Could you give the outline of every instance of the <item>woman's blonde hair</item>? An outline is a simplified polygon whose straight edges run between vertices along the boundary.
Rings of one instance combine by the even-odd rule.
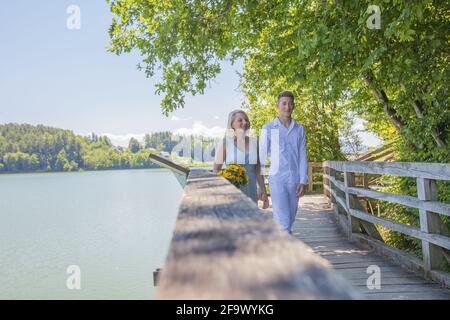
[[[244,116],[250,127],[250,121],[248,115],[242,110],[239,109],[231,111],[228,117],[227,129],[233,129],[232,126],[233,120],[234,122],[235,117],[238,113],[242,113]]]

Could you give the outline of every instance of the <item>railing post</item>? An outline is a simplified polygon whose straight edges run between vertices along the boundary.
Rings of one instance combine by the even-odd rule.
[[[309,163],[308,168],[308,178],[309,176],[308,185],[308,192],[312,192],[313,190],[313,184],[314,180],[313,173],[313,168],[311,163]]]
[[[444,257],[443,249],[425,240],[422,240],[422,245],[423,259],[425,275],[430,271],[434,269],[441,269],[442,264]],[[420,219],[420,225],[421,231],[428,233],[437,234],[441,234],[441,226],[442,222],[438,214],[423,209],[419,209]],[[425,200],[432,201],[437,200],[438,195],[436,181],[434,180],[422,178],[417,178],[417,192],[419,200]]]
[[[342,173],[344,174],[345,194],[345,199],[347,208],[346,208],[348,219],[348,235],[350,240],[351,238],[352,233],[360,233],[360,227],[358,219],[356,217],[352,217],[349,209],[354,208],[356,207],[355,202],[359,200],[353,195],[349,194],[347,188],[350,187],[354,187],[355,185],[355,176],[353,172],[349,172],[345,171]]]
[[[369,187],[369,183],[368,178],[369,177],[367,173],[363,173],[362,180],[363,178],[363,186],[364,188],[368,188]]]
[[[333,185],[330,178],[329,180],[328,180],[328,181],[330,196],[330,203],[335,204],[337,203],[336,200],[333,195],[332,191]],[[329,176],[335,178],[335,170],[333,168],[329,167]]]
[[[322,179],[323,189],[323,193],[327,198],[331,198],[330,197],[329,191],[328,193],[326,189],[325,186],[326,184],[329,188],[329,179],[326,178],[325,175],[329,175],[326,165],[325,167],[325,162],[323,162],[323,174]]]

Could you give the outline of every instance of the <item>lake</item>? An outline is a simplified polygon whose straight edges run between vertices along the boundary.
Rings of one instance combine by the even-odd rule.
[[[0,299],[152,299],[154,294],[153,271],[162,266],[167,254],[183,190],[172,172],[166,169],[98,171],[72,173],[52,173],[0,175]],[[79,284],[80,288],[74,287],[74,283]]]

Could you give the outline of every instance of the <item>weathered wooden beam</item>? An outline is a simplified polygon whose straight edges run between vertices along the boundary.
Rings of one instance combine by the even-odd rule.
[[[386,144],[376,149],[369,151],[362,155],[357,159],[355,160],[360,161],[366,161],[367,159],[372,157],[373,155],[377,155],[382,152],[386,150],[386,149],[390,149],[393,145],[393,143],[388,143],[390,144]]]
[[[422,231],[419,229],[412,227],[396,222],[382,218],[374,216],[363,211],[355,209],[350,209],[350,214],[360,219],[376,224],[378,224],[385,227],[416,238],[427,241],[438,246],[445,248],[450,249],[450,237],[443,236],[443,235],[427,233]]]
[[[450,164],[440,163],[421,163],[399,162],[375,162],[353,161],[326,161],[326,165],[338,171],[356,172],[360,173],[383,174],[420,178],[440,180],[450,180]]]
[[[313,168],[310,163],[308,166],[308,178],[309,176],[308,185],[308,192],[312,192],[313,190]]]
[[[149,157],[151,161],[163,167],[171,170],[179,174],[186,175],[186,177],[189,172],[189,169],[175,163],[161,156],[154,154],[150,154]]]
[[[348,218],[349,232],[348,236],[350,240],[351,238],[352,233],[359,233],[361,232],[359,220],[355,217],[354,217],[349,214],[348,214]],[[358,200],[352,195],[346,192],[345,193],[345,204],[346,204],[345,208],[348,213],[349,211],[349,209],[355,206],[355,204]],[[354,173],[350,172],[344,172],[344,184],[345,188],[344,189],[350,186],[354,186],[355,182],[355,180]]]
[[[191,170],[183,194],[173,236],[168,255],[159,278],[159,285],[156,289],[156,299],[348,299],[358,297],[350,285],[333,271],[330,264],[321,257],[310,252],[310,248],[287,233],[269,217],[261,214],[255,203],[222,177],[204,170]]]
[[[396,203],[410,207],[438,213],[445,215],[450,216],[450,205],[436,201],[422,200],[416,198],[411,196],[401,195],[376,191],[367,189],[351,187],[346,189],[349,193],[376,199]]]

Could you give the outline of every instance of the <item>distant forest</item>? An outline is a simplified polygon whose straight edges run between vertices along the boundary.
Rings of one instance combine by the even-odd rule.
[[[76,135],[72,131],[40,125],[35,126],[27,124],[5,124],[0,126],[0,173],[37,172],[53,172],[87,170],[127,169],[150,168],[157,168],[158,166],[149,160],[150,153],[163,151],[170,152],[178,142],[173,140],[172,132],[161,132],[146,134],[142,145],[135,137],[130,140],[128,148],[117,147],[112,144],[108,137],[94,134],[87,136]]]

